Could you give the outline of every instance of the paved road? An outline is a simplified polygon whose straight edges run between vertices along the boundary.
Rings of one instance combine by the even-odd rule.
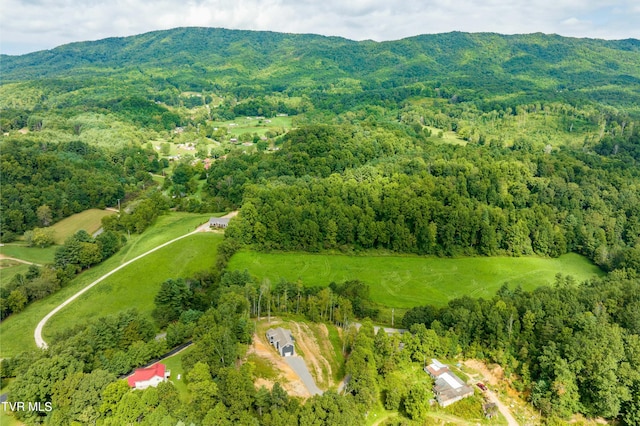
[[[299,356],[295,355],[294,356],[284,357],[285,362],[289,365],[300,378],[312,396],[324,393],[316,385],[314,380],[309,371],[303,358]]]
[[[389,334],[399,333],[402,334],[408,331],[405,329],[394,328],[386,327],[382,327],[383,328],[386,333]],[[362,325],[362,324],[358,322],[354,322],[350,324],[352,324],[355,326],[358,331]],[[374,325],[374,333],[378,334],[378,331],[381,327]]]
[[[62,309],[71,303],[80,296],[99,283],[113,274],[142,258],[154,252],[175,242],[199,232],[202,232],[199,228],[194,231],[186,234],[169,241],[158,246],[126,262],[97,279],[82,289],[48,313],[38,324],[34,333],[34,337],[36,344],[39,348],[46,349],[48,346],[42,337],[42,330],[50,318]]]

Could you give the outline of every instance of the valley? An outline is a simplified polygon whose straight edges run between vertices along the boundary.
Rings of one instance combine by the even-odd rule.
[[[638,40],[581,39],[541,34],[446,33],[417,36],[395,41],[354,41],[335,37],[209,28],[176,29],[73,44],[19,56],[2,55],[0,86],[0,365],[1,393],[11,400],[54,404],[53,412],[21,411],[0,413],[1,424],[196,425],[477,425],[637,424],[640,402],[640,51]],[[133,389],[123,378],[186,345],[186,349],[161,361],[173,374],[144,389]],[[282,341],[296,350],[292,358],[270,345],[266,332],[282,326]],[[448,407],[440,402],[446,388],[472,390]],[[424,369],[433,362],[458,378],[441,379]]]

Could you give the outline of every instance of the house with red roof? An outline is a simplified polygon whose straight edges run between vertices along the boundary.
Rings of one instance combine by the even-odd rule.
[[[150,367],[137,369],[135,371],[127,380],[130,387],[141,390],[151,387],[156,387],[161,382],[165,381],[170,375],[170,371],[167,371],[164,364],[159,363]]]

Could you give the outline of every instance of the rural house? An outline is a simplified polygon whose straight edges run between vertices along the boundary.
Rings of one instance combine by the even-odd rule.
[[[141,390],[151,387],[156,387],[161,382],[165,381],[170,375],[170,371],[166,371],[166,365],[158,363],[150,367],[137,369],[135,371],[127,380],[130,387]]]
[[[221,218],[211,217],[209,221],[209,227],[212,228],[226,228],[228,225],[230,219],[228,218]]]
[[[436,359],[432,359],[432,363],[424,369],[435,381],[434,392],[436,399],[440,406],[445,407],[474,394],[473,388],[465,384],[460,378],[450,371],[447,365],[443,364]]]
[[[283,357],[292,356],[295,354],[293,338],[291,334],[290,330],[285,329],[278,327],[279,328],[271,329],[267,330],[266,336],[269,341]]]

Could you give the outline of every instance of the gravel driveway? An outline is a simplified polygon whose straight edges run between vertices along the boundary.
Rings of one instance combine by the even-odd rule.
[[[293,356],[285,357],[284,359],[286,362],[294,371],[300,378],[309,391],[310,395],[315,395],[324,393],[316,385],[314,380],[309,371],[303,358],[299,356],[295,355]]]

